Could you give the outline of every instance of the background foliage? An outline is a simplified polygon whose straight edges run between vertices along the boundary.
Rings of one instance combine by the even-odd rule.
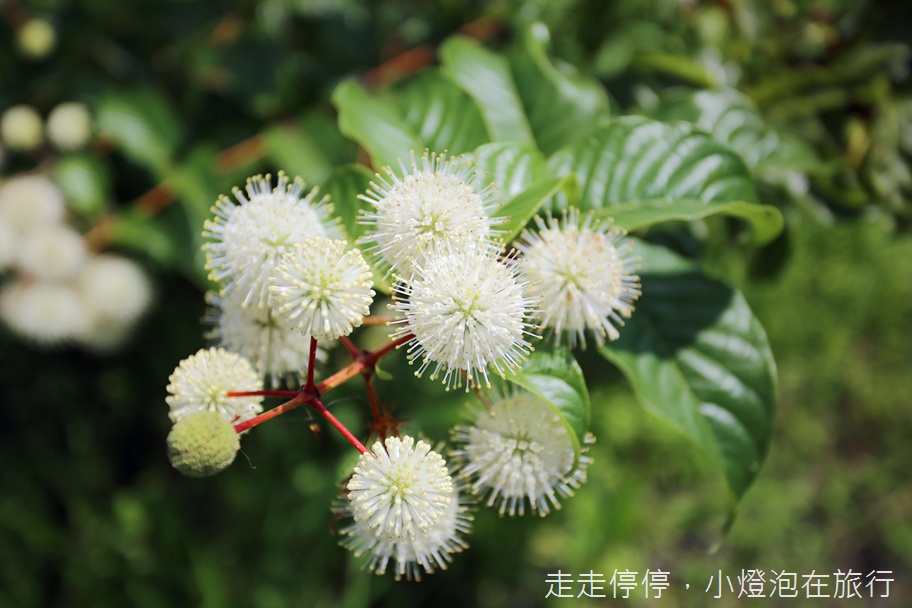
[[[201,606],[536,605],[543,603],[546,572],[667,569],[675,582],[666,604],[702,605],[709,575],[749,568],[819,571],[893,569],[895,598],[912,592],[901,573],[912,571],[912,500],[906,463],[912,422],[907,408],[912,250],[907,234],[910,133],[908,45],[896,5],[847,2],[700,3],[579,1],[475,3],[459,0],[438,3],[335,1],[113,3],[99,0],[74,6],[52,1],[1,5],[0,107],[29,102],[45,113],[60,101],[84,100],[94,111],[101,137],[92,150],[60,160],[56,171],[73,174],[84,229],[141,259],[157,278],[157,304],[125,350],[107,358],[72,350],[38,350],[0,332],[0,483],[0,606]],[[521,63],[518,69],[541,70],[556,84],[538,106],[526,105],[536,143],[547,155],[567,143],[562,136],[590,115],[555,111],[567,90],[593,110],[688,120],[740,154],[758,183],[759,199],[783,211],[786,235],[760,248],[745,237],[744,224],[717,217],[651,230],[648,235],[737,285],[767,330],[780,372],[780,407],[768,460],[725,537],[724,479],[675,428],[644,410],[594,350],[583,356],[598,438],[589,483],[548,520],[502,520],[486,510],[477,515],[469,552],[420,584],[400,584],[365,573],[336,543],[328,511],[352,450],[330,431],[314,437],[305,411],[263,426],[244,440],[245,458],[216,478],[191,482],[170,470],[165,454],[165,380],[177,362],[203,344],[199,229],[215,197],[255,172],[282,169],[333,189],[363,190],[367,175],[355,168],[332,169],[357,157],[359,148],[335,127],[339,96],[369,93],[338,83],[355,73],[368,88],[393,83],[437,57],[457,80],[477,37],[508,50],[536,19],[548,23],[556,63]],[[414,379],[400,356],[383,365],[397,383],[379,383],[382,396],[431,437],[441,439],[462,414],[457,405],[440,403],[437,387]],[[44,60],[26,60],[16,51],[14,31],[27,15],[48,17],[58,30],[57,48]],[[423,142],[447,141],[452,152],[470,151],[484,141],[484,131],[460,130],[461,139],[420,129],[434,109],[413,103],[404,120]],[[383,92],[386,108],[424,99],[441,84],[432,70]],[[362,388],[353,383],[329,395],[335,412],[357,429],[366,404]],[[512,124],[463,104],[464,122],[499,129]],[[5,175],[54,159],[7,154]],[[567,65],[606,86],[588,88]]]

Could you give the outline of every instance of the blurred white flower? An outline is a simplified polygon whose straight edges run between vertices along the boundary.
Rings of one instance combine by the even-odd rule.
[[[9,328],[21,336],[32,340],[41,345],[51,345],[72,340],[84,331],[87,323],[87,315],[78,294],[72,285],[64,283],[41,281],[20,280],[6,285],[0,293],[0,317]]]
[[[475,407],[474,420],[470,426],[459,425],[453,429],[453,439],[460,447],[453,451],[454,459],[462,472],[473,479],[471,489],[474,494],[487,495],[487,506],[498,504],[499,514],[524,515],[526,502],[541,516],[547,515],[552,507],[560,509],[559,497],[569,497],[586,479],[586,469],[592,460],[583,454],[574,469],[574,449],[568,429],[548,404],[536,395],[518,389],[495,396],[487,407]],[[584,442],[594,441],[589,435]]]
[[[147,275],[137,263],[127,258],[108,254],[91,256],[76,279],[77,288],[90,313],[106,320],[115,321],[131,322],[138,318],[146,309],[151,299],[151,288]]]
[[[425,151],[419,166],[412,151],[410,168],[400,161],[401,177],[390,167],[385,168],[388,178],[378,175],[378,183],[371,182],[372,189],[359,197],[373,206],[374,211],[362,213],[359,221],[369,227],[369,231],[359,242],[372,245],[368,248],[379,256],[379,265],[387,270],[391,269],[404,276],[411,275],[413,261],[420,258],[431,244],[446,246],[454,241],[470,240],[481,243],[490,239],[494,222],[490,216],[496,207],[497,195],[492,186],[482,187],[473,164],[460,157],[447,160],[446,153],[439,155]]]
[[[262,397],[257,396],[241,397],[227,397],[228,391],[258,391],[263,389],[262,381],[248,360],[223,348],[200,349],[196,354],[181,361],[169,378],[167,403],[170,409],[169,416],[173,423],[196,411],[214,411],[219,413],[229,422],[235,424],[250,419],[262,411]]]
[[[284,325],[319,340],[332,340],[348,335],[362,323],[364,315],[368,314],[374,294],[371,271],[358,249],[345,252],[346,241],[317,238],[298,243],[282,255],[270,280],[269,299],[274,315]]]
[[[82,235],[64,224],[49,224],[33,228],[22,234],[17,255],[17,266],[20,271],[31,276],[48,280],[73,280],[89,256]]]
[[[487,368],[491,365],[499,376],[505,377],[508,372],[515,373],[533,348],[525,337],[534,335],[528,319],[533,314],[537,299],[525,295],[529,285],[517,275],[514,259],[508,256],[502,261],[498,260],[499,246],[489,243],[458,242],[434,247],[417,263],[410,278],[400,277],[395,289],[400,298],[391,307],[404,315],[403,327],[392,335],[393,339],[412,334],[408,349],[410,361],[422,359],[416,375],[421,376],[429,366],[433,366],[431,379],[435,379],[444,370],[443,382],[450,388],[463,386],[464,376],[466,388],[483,384],[490,387]]]
[[[260,375],[269,377],[273,387],[278,386],[282,379],[290,386],[299,384],[306,375],[310,345],[310,337],[297,331],[291,331],[276,323],[270,308],[243,307],[241,298],[234,291],[222,297],[210,292],[207,296],[207,302],[212,306],[205,319],[215,326],[206,336],[220,345],[249,359]],[[316,361],[324,362],[327,357],[325,349],[317,347]]]
[[[13,150],[28,151],[38,147],[43,142],[43,124],[40,116],[35,109],[27,105],[19,105],[8,108],[0,117],[0,136],[7,147]]]
[[[74,150],[84,147],[91,137],[92,131],[92,118],[87,107],[83,103],[73,102],[64,102],[55,107],[48,116],[46,131],[51,142],[61,150]]]
[[[10,221],[4,215],[0,214],[0,273],[12,266],[16,258],[18,249],[18,237]]]
[[[277,186],[272,189],[270,176],[254,176],[247,181],[246,194],[236,187],[233,192],[239,204],[235,204],[225,196],[221,196],[211,210],[216,217],[205,222],[203,236],[214,239],[203,246],[211,279],[221,284],[223,294],[233,290],[243,295],[242,302],[244,306],[267,307],[268,280],[282,255],[297,243],[316,237],[336,237],[342,233],[337,220],[330,219],[332,207],[325,199],[317,201],[318,189],[314,189],[302,198],[304,183],[299,177],[290,184],[284,172],[279,172]]]
[[[66,209],[62,194],[55,184],[42,175],[20,175],[9,179],[0,188],[0,213],[18,234],[35,227],[40,227],[63,221]]]
[[[606,337],[614,341],[619,335],[617,327],[623,325],[623,318],[629,318],[634,308],[633,304],[640,294],[639,278],[634,272],[638,259],[630,255],[631,244],[624,240],[624,231],[610,228],[609,222],[598,222],[588,213],[582,221],[578,209],[570,209],[559,222],[549,215],[546,221],[536,216],[537,233],[525,229],[516,247],[523,253],[520,262],[531,285],[530,294],[541,297],[542,304],[539,316],[542,329],[551,329],[555,335],[555,342],[559,344],[562,333],[566,332],[570,346],[575,347],[578,341],[585,347],[585,330],[591,330],[600,346]]]

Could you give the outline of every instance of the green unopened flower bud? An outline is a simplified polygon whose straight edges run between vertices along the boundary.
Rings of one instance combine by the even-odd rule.
[[[43,121],[33,107],[26,105],[18,105],[7,109],[0,117],[0,135],[7,147],[11,149],[27,151],[35,148],[40,145],[43,139]]]
[[[48,55],[53,49],[56,44],[56,34],[54,28],[48,21],[38,18],[28,20],[17,32],[18,38],[18,44],[21,50],[25,55],[34,59],[41,59]]]
[[[228,467],[233,461],[240,447],[238,435],[231,424],[216,411],[200,411],[181,418],[173,427],[167,438],[169,459],[173,467],[189,477],[203,477],[213,475]]]

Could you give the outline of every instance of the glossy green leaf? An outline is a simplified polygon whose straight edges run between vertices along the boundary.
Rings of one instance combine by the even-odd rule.
[[[353,241],[363,234],[366,227],[357,223],[358,212],[367,205],[357,196],[366,193],[375,175],[362,166],[353,164],[349,164],[335,168],[330,175],[323,188],[323,192],[329,195],[335,210],[335,215],[341,219],[348,235]]]
[[[319,143],[300,125],[289,125],[279,124],[263,132],[263,140],[270,156],[276,166],[286,172],[291,177],[300,176],[309,184],[323,183],[333,168],[325,156]]]
[[[751,100],[737,91],[728,89],[695,91],[677,89],[664,95],[658,108],[651,115],[663,120],[681,120],[690,122],[738,152],[749,166],[759,174],[781,167],[791,169],[813,167],[816,163],[815,155],[807,146],[795,140],[781,135],[768,126],[765,120]]]
[[[732,507],[753,482],[766,456],[772,432],[777,400],[776,367],[765,332],[741,294],[727,285],[706,275],[694,264],[661,247],[638,242],[635,250],[642,260],[640,272],[643,293],[632,316],[621,329],[619,339],[600,348],[599,352],[623,371],[641,402],[651,411],[670,422],[694,442],[705,455],[723,471],[730,490]]]
[[[102,159],[96,156],[85,154],[74,154],[63,157],[56,165],[54,171],[55,181],[65,195],[68,206],[81,216],[87,219],[96,218],[104,212],[108,205],[110,185],[110,180],[107,169]]]
[[[514,197],[505,205],[498,210],[496,217],[506,217],[505,221],[496,227],[503,232],[502,237],[508,244],[514,239],[550,198],[560,191],[569,183],[575,181],[575,175],[571,174],[560,178],[548,178],[534,184]]]
[[[401,106],[405,123],[418,135],[428,149],[439,153],[446,150],[455,155],[469,152],[489,140],[481,114],[472,99],[451,80],[445,77],[437,70],[426,70],[417,76],[405,82],[397,93],[397,101]]]
[[[609,104],[604,88],[596,79],[583,76],[572,66],[561,64],[559,69],[547,53],[549,33],[545,25],[537,22],[524,30],[510,55],[510,62],[517,88],[537,143],[543,152],[550,154],[566,144],[587,134],[608,114]]]
[[[581,186],[579,206],[584,210],[606,208],[651,199],[692,199],[706,203],[738,201],[756,202],[757,198],[749,171],[741,158],[732,150],[687,123],[667,124],[636,116],[614,120],[596,130],[592,134],[561,149],[548,161],[553,175],[562,176],[576,171]]]
[[[574,445],[575,457],[578,462],[583,439],[589,428],[591,407],[588,392],[582,371],[573,356],[565,348],[552,351],[537,351],[532,354],[520,372],[506,379],[544,399],[560,418],[567,429]]]
[[[123,212],[116,215],[113,219],[109,240],[112,245],[125,248],[142,254],[164,266],[170,266],[176,259],[178,247],[167,227],[160,224],[155,218],[130,212]]]
[[[782,231],[784,224],[782,214],[776,207],[743,201],[717,202],[706,203],[702,201],[691,199],[654,199],[642,201],[634,201],[598,210],[597,215],[612,217],[615,225],[629,231],[668,221],[692,221],[719,214],[740,218],[750,223],[753,229],[754,242],[759,245],[765,244],[773,240]]]
[[[532,184],[551,176],[546,159],[539,150],[529,145],[513,142],[498,142],[482,145],[469,155],[482,177],[484,183],[492,183],[497,187],[502,198],[508,200],[526,189]]]
[[[455,36],[446,40],[439,49],[439,56],[445,73],[474,99],[482,115],[492,141],[512,141],[535,145],[535,140],[527,118],[508,63],[505,58],[485,48],[478,42],[461,36]]]
[[[150,169],[160,178],[164,178],[170,166],[176,147],[180,144],[182,137],[181,126],[173,109],[161,95],[151,89],[131,92],[111,92],[102,97],[97,106],[97,123],[101,136],[115,143],[122,152],[132,160]]]
[[[339,83],[332,95],[332,100],[339,113],[338,124],[342,133],[356,141],[368,151],[375,167],[379,169],[385,166],[398,167],[398,159],[407,159],[412,151],[419,155],[425,147],[421,139],[396,111],[394,108],[370,95],[362,86],[352,81]]]

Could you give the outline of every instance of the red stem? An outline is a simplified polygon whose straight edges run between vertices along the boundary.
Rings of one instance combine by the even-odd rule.
[[[336,418],[331,414],[318,397],[315,396],[310,399],[310,405],[324,416],[350,443],[362,453],[368,453],[368,449]]]
[[[314,371],[317,348],[317,339],[311,336],[310,344],[310,348],[307,373],[307,380],[303,390],[311,392],[315,389],[314,380]]]

